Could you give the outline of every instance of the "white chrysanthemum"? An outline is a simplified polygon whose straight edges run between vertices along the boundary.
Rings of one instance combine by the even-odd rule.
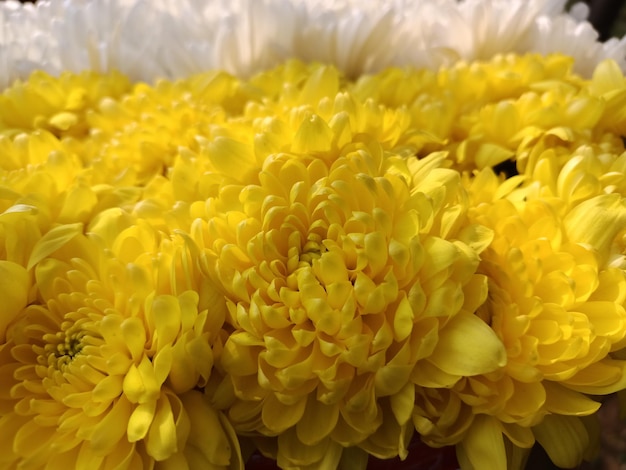
[[[35,4],[21,4],[13,0],[0,3],[0,87],[5,87],[16,79],[25,77],[34,70],[39,69],[56,75],[63,71],[78,72],[88,70],[102,72],[117,69],[137,80],[151,80],[158,76],[165,76],[166,72],[157,58],[157,48],[165,46],[166,38],[159,42],[151,32],[153,26],[166,23],[158,16],[163,15],[150,1],[138,0],[62,0],[42,1]]]
[[[498,53],[516,51],[520,43],[540,18],[554,16],[563,10],[565,0],[534,0],[522,1],[494,0],[467,0],[463,1],[449,0],[435,0],[427,2],[415,2],[405,9],[400,27],[405,29],[406,37],[403,43],[406,49],[403,53],[402,63],[433,67],[444,65],[460,60],[487,59]]]
[[[537,18],[525,39],[520,45],[523,52],[530,51],[545,54],[556,52],[569,55],[575,58],[575,71],[585,76],[591,76],[596,66],[605,59],[613,59],[619,64],[622,70],[626,70],[626,37],[620,39],[612,38],[605,42],[598,42],[599,35],[586,20],[589,8],[585,5],[581,3],[575,5],[569,15],[563,14],[553,17],[548,15]]]
[[[214,69],[222,69],[239,76],[247,76],[282,62],[291,55],[291,47],[298,22],[296,11],[296,2],[289,0],[161,0],[158,8],[162,9],[165,21],[162,30],[167,33],[162,37],[166,43],[160,48],[158,60],[165,66],[169,77],[184,77],[194,73]]]
[[[246,76],[271,67],[289,58],[333,63],[349,76],[378,71],[391,65],[409,65],[434,68],[461,60],[487,59],[500,52],[561,52],[574,56],[578,73],[588,74],[599,61],[612,57],[626,70],[626,40],[601,42],[586,18],[586,10],[579,5],[572,13],[564,13],[565,0],[338,0],[45,0],[33,6],[10,1],[0,3],[0,86],[4,86],[38,68],[54,74],[63,70],[78,71],[89,69],[99,71],[118,69],[134,80],[153,81],[156,77],[177,78],[208,69],[223,69],[238,76]]]
[[[24,76],[36,68],[46,68],[46,62],[43,56],[46,46],[46,42],[42,35],[36,22],[37,15],[32,5],[22,5],[15,1],[8,1],[0,4],[0,86],[4,88],[15,79]]]

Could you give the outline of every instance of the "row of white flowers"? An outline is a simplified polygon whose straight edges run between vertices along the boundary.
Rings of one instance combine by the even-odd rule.
[[[221,68],[242,77],[271,67],[290,57],[332,63],[351,76],[377,71],[387,66],[408,64],[423,67],[436,67],[456,61],[488,58],[499,52],[561,52],[576,58],[576,72],[588,75],[599,61],[611,57],[626,69],[626,40],[613,39],[601,44],[596,32],[586,20],[587,6],[576,4],[569,13],[564,13],[565,0],[309,0],[46,0],[26,5],[10,0],[0,4],[0,86],[5,87],[16,79],[25,77],[36,68],[49,72],[117,69],[136,80],[152,81],[157,77],[178,78],[203,70]]]

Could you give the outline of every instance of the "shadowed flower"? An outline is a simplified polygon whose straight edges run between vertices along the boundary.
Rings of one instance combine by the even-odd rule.
[[[0,430],[3,436],[0,461],[2,465],[23,468],[152,468],[155,462],[182,468],[243,468],[237,440],[229,424],[198,389],[209,381],[214,360],[212,345],[222,342],[221,329],[225,314],[224,305],[210,284],[199,278],[182,239],[163,239],[146,224],[130,225],[113,238],[111,227],[123,228],[129,224],[118,210],[111,210],[101,216],[100,224],[89,238],[78,233],[66,236],[67,241],[38,262],[34,271],[39,299],[26,308],[7,329],[6,340],[0,346],[0,375],[3,386],[0,395]],[[66,229],[66,225],[48,232],[49,238]]]
[[[457,449],[462,464],[468,468],[519,468],[520,461],[513,465],[518,448],[529,449],[537,439],[558,467],[571,468],[579,463],[589,442],[586,428],[578,418],[595,413],[600,405],[585,394],[604,395],[622,389],[626,383],[626,363],[612,358],[610,354],[626,346],[626,276],[623,270],[608,265],[609,253],[616,236],[626,225],[626,207],[618,195],[595,196],[560,215],[561,202],[555,199],[514,200],[505,198],[507,190],[497,192],[501,183],[486,169],[471,184],[470,195],[478,201],[491,196],[492,202],[472,205],[470,219],[494,230],[494,240],[482,254],[478,271],[489,278],[489,296],[476,313],[488,323],[506,347],[507,364],[491,373],[461,379],[448,390],[419,390],[413,422],[425,440],[436,446],[460,442]]]

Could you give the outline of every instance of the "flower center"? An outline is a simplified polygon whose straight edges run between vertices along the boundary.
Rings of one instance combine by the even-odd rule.
[[[45,351],[48,358],[48,365],[55,366],[58,370],[63,369],[72,362],[75,357],[80,354],[84,346],[82,340],[86,333],[84,330],[72,327],[67,331],[58,332],[50,337],[44,338],[46,341]]]
[[[309,265],[312,265],[314,259],[319,259],[324,251],[327,251],[323,245],[320,241],[312,240],[309,236],[309,239],[304,245],[300,253],[299,258],[300,263],[305,263]]]

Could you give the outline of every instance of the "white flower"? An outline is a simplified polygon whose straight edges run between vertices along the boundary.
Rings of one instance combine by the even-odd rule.
[[[152,81],[159,77],[174,78],[209,69],[220,68],[239,76],[248,76],[292,57],[335,64],[350,77],[377,71],[392,65],[409,65],[434,68],[461,60],[487,59],[498,53],[515,52],[561,52],[574,56],[578,73],[588,74],[604,58],[614,58],[626,70],[626,40],[599,42],[597,34],[586,20],[586,9],[579,5],[570,13],[564,13],[565,0],[225,0],[43,0],[32,6],[10,1],[0,3],[0,86],[5,87],[15,79],[26,77],[34,68],[57,74],[63,70],[78,71],[88,69],[99,71],[118,69],[134,80]]]
[[[626,37],[620,39],[612,38],[603,43],[598,41],[598,34],[586,20],[588,9],[582,4],[577,4],[571,15],[562,14],[555,16],[540,16],[534,23],[521,48],[525,50],[547,54],[557,52],[575,57],[575,71],[585,76],[590,76],[598,63],[605,59],[613,59],[619,64],[622,70],[626,70]]]
[[[85,70],[104,71],[118,69],[134,79],[152,80],[156,77],[165,75],[163,67],[156,59],[156,48],[161,47],[165,41],[155,41],[150,27],[164,22],[157,17],[161,14],[150,2],[133,0],[62,0],[42,1],[35,4],[21,4],[10,0],[0,4],[0,64],[4,65],[0,74],[0,86],[5,87],[17,78],[23,78],[36,69],[41,69],[49,73],[57,74],[65,70],[77,72]]]
[[[46,40],[42,36],[36,23],[37,17],[35,10],[32,5],[22,5],[15,1],[8,1],[0,4],[0,68],[0,86],[3,88],[17,78],[26,76],[31,71],[37,68],[43,68],[47,70],[44,55],[46,48]]]
[[[402,63],[417,63],[424,66],[439,66],[461,60],[487,59],[498,53],[515,51],[520,43],[532,28],[535,21],[542,17],[554,15],[561,11],[565,0],[540,0],[518,1],[494,0],[467,0],[458,2],[454,0],[441,0],[426,2],[415,2],[413,8],[405,12],[402,26],[406,31],[407,36],[406,41],[407,46]]]
[[[296,9],[296,2],[283,0],[163,0],[160,6],[164,13],[160,37],[154,39],[162,41],[157,59],[166,69],[169,77],[182,77],[205,70],[218,68],[240,76],[246,76],[277,64],[290,56],[291,46],[298,20]]]

